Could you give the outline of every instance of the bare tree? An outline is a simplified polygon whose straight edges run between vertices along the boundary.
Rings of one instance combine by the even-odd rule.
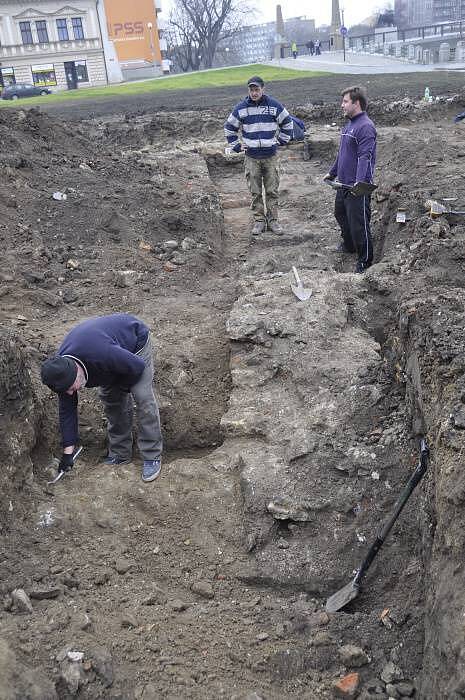
[[[170,29],[167,35],[173,48],[173,53],[182,70],[197,70],[202,66],[208,68],[212,66],[218,42],[228,38],[238,31],[242,26],[245,16],[252,13],[246,0],[175,0],[175,6],[170,15]]]

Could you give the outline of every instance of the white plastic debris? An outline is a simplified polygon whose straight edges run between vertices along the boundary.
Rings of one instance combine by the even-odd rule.
[[[39,516],[38,525],[44,527],[48,527],[54,524],[55,519],[54,515],[53,510],[44,510],[46,511],[40,513]]]
[[[67,653],[67,657],[70,661],[75,662],[82,662],[84,656],[84,652],[74,651],[68,651]]]
[[[371,478],[378,481],[380,478],[379,472],[375,471],[372,471],[371,474]]]
[[[52,198],[57,201],[63,201],[67,199],[67,195],[65,193],[58,191],[57,191],[52,194]]]

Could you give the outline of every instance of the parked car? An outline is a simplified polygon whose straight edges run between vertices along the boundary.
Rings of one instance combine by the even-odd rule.
[[[20,98],[51,94],[52,91],[47,87],[34,85],[26,83],[17,83],[4,87],[1,93],[1,98],[7,100],[7,99],[14,100]]]

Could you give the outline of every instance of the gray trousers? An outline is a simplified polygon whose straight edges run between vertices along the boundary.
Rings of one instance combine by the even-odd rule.
[[[136,408],[138,427],[138,447],[143,460],[152,460],[160,457],[162,450],[162,441],[159,412],[153,389],[153,378],[154,374],[152,342],[149,335],[146,345],[137,353],[144,361],[146,366],[139,380],[131,389],[130,394],[117,386],[101,387],[99,393],[104,405],[108,428],[109,454],[130,459],[132,454],[133,401]]]
[[[245,155],[244,164],[246,179],[252,198],[251,208],[253,215],[255,221],[276,221],[278,217],[278,198],[279,182],[278,157],[277,155],[264,159],[257,159]]]

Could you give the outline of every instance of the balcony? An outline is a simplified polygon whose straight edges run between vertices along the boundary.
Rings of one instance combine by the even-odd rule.
[[[4,45],[0,47],[0,58],[14,57],[18,58],[27,57],[31,57],[31,59],[35,59],[41,56],[46,56],[92,49],[101,49],[102,47],[100,38],[89,38],[78,40],[73,39],[68,41],[52,41],[48,43]]]

